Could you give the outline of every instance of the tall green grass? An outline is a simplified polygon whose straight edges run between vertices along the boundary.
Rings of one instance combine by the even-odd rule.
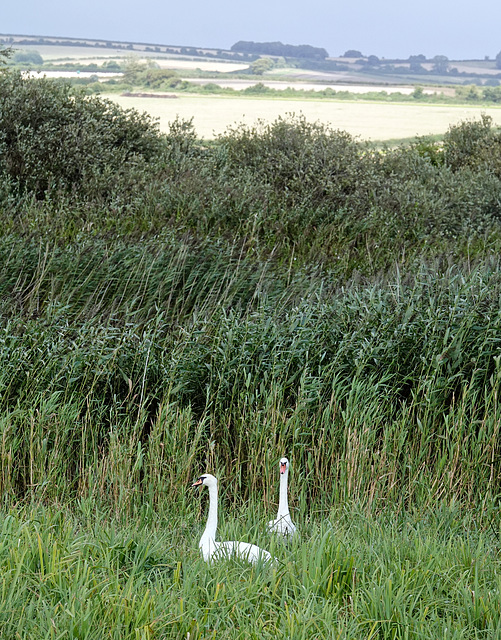
[[[234,496],[246,497],[269,486],[279,452],[289,452],[304,483],[299,501],[354,500],[383,506],[389,499],[402,507],[443,497],[471,502],[499,492],[498,448],[501,329],[499,272],[495,262],[466,274],[452,268],[442,274],[424,267],[405,283],[399,275],[378,284],[355,284],[340,288],[327,279],[293,276],[285,269],[276,269],[206,246],[191,249],[183,245],[99,246],[93,248],[33,246],[22,262],[10,238],[2,268],[4,303],[0,351],[2,431],[2,489],[14,495],[102,495],[123,506],[135,503],[147,490],[157,496],[208,465],[233,477]]]
[[[498,540],[462,514],[457,504],[434,511],[424,510],[397,516],[388,513],[372,516],[353,505],[324,515],[323,522],[304,513],[296,515],[303,536],[290,549],[267,540],[279,562],[274,568],[248,566],[234,561],[205,565],[198,552],[197,543],[203,524],[198,521],[195,495],[181,511],[167,494],[161,509],[143,510],[127,522],[82,500],[70,511],[37,506],[4,511],[0,533],[0,637],[37,639],[59,637],[95,639],[178,638],[271,638],[283,635],[289,638],[350,638],[413,639],[498,637],[501,623]],[[223,515],[221,534],[225,539],[238,537],[265,542],[260,510],[256,508],[245,533],[234,512],[231,525]]]

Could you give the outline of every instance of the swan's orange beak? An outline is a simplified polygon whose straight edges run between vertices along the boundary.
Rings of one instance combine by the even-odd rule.
[[[200,478],[194,482],[191,486],[192,487],[197,487],[202,485],[203,484],[203,480],[204,479]]]
[[[285,473],[286,469],[286,464],[284,463],[280,463],[280,474],[281,474]]]

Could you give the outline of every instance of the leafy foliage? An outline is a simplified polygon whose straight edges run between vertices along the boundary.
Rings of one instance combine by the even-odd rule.
[[[87,98],[82,94],[74,94],[68,85],[44,79],[25,79],[18,73],[7,73],[0,77],[0,128],[1,174],[16,187],[18,194],[31,193],[38,199],[53,197],[56,191],[84,200],[112,199],[118,187],[123,193],[135,172],[159,152],[159,140],[157,129],[149,117],[133,111],[125,112],[112,102],[96,98]]]
[[[328,53],[324,48],[314,47],[310,45],[290,45],[279,42],[267,42],[239,41],[231,46],[231,51],[253,54],[259,54],[306,59],[314,59],[323,60],[328,57]]]

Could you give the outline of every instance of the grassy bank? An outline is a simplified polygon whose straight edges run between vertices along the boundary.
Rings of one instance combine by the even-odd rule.
[[[88,502],[80,501],[70,512],[34,507],[5,514],[0,539],[0,565],[3,596],[0,605],[1,637],[38,638],[60,637],[95,638],[272,638],[283,635],[289,638],[471,638],[496,637],[500,630],[498,541],[491,531],[481,531],[477,521],[464,517],[457,505],[404,515],[369,515],[354,505],[319,516],[301,517],[302,540],[286,551],[280,545],[274,549],[279,561],[275,568],[251,567],[229,562],[207,567],[200,557],[192,539],[198,536],[198,498],[192,495],[180,514],[166,495],[166,508],[160,514],[146,502],[135,518],[125,522],[97,510]],[[231,515],[239,524],[223,522],[221,535],[262,541],[262,522],[242,510]],[[263,515],[258,506],[252,513]]]

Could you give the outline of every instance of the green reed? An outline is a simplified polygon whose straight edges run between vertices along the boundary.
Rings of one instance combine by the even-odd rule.
[[[404,279],[398,273],[382,282],[339,286],[325,275],[291,274],[210,242],[192,247],[165,236],[161,244],[97,243],[92,251],[88,246],[21,245],[15,238],[4,239],[0,286],[2,290],[0,349],[2,488],[12,495],[75,496],[100,495],[129,508],[148,491],[158,499],[164,489],[206,467],[234,475],[233,496],[247,498],[256,491],[266,492],[279,456],[288,453],[303,484],[297,499],[302,503],[313,500],[322,509],[328,495],[338,502],[355,499],[382,506],[390,499],[403,506],[451,497],[472,502],[499,491],[498,445],[501,330],[499,272],[494,262],[466,273],[454,268],[441,273],[426,266]]]

